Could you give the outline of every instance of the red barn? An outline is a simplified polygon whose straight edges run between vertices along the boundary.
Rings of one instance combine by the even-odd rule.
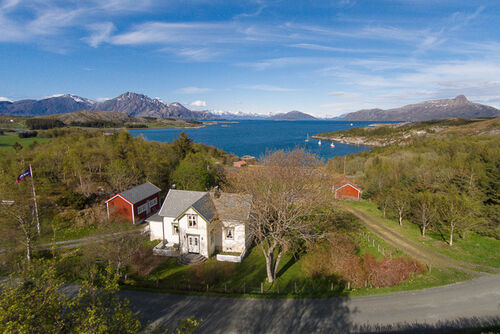
[[[161,189],[149,182],[145,183],[117,194],[113,196],[106,201],[107,213],[109,219],[112,216],[116,218],[121,218],[129,221],[134,224],[138,224],[142,222],[151,215],[159,211],[160,207],[160,201],[159,194]]]
[[[359,200],[360,200],[361,192],[360,188],[346,177],[344,177],[334,182],[333,189],[336,199]]]

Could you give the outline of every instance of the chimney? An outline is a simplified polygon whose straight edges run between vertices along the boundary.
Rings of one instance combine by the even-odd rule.
[[[171,187],[171,189],[176,189],[176,184],[172,184]]]
[[[215,186],[213,190],[214,196],[216,198],[220,198],[221,194],[219,186]]]

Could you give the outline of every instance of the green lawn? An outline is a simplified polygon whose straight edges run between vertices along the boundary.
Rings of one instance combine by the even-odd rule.
[[[163,263],[151,274],[143,279],[135,277],[130,287],[164,291],[180,291],[184,293],[206,293],[206,286],[209,285],[209,294],[218,294],[231,293],[239,295],[254,297],[260,296],[261,283],[263,283],[264,296],[271,297],[312,297],[357,296],[370,295],[427,288],[448,284],[470,279],[470,275],[459,271],[439,268],[433,268],[431,272],[416,275],[408,280],[396,286],[383,288],[364,288],[348,291],[345,285],[334,278],[330,279],[313,279],[308,277],[302,266],[307,260],[308,255],[306,254],[296,259],[291,254],[287,254],[281,261],[278,280],[272,285],[266,282],[265,261],[260,248],[254,247],[247,256],[242,263],[233,263],[219,262],[212,258],[197,268],[179,265],[176,258],[169,258]],[[373,247],[368,246],[360,248],[362,252],[373,252]],[[201,279],[196,278],[198,269]],[[399,254],[393,248],[394,255]],[[158,279],[158,288],[155,287]],[[386,249],[392,249],[388,245]]]
[[[384,222],[387,227],[399,233],[408,239],[422,246],[434,251],[458,260],[468,262],[475,264],[484,265],[495,267],[500,267],[500,240],[479,235],[473,232],[468,233],[465,240],[460,238],[456,234],[453,246],[449,246],[447,242],[448,235],[444,231],[443,235],[437,231],[429,231],[424,239],[418,226],[405,220],[402,227],[399,224],[396,219],[388,218],[383,218],[382,212],[378,209],[376,204],[368,201],[361,201],[359,202],[351,202],[348,204],[368,214],[375,217]]]
[[[0,150],[3,149],[14,151],[15,150],[11,147],[16,143],[14,142],[17,142],[24,147],[31,145],[34,142],[42,143],[50,140],[50,138],[40,138],[36,137],[30,138],[19,138],[17,134],[7,133],[4,135],[0,135]]]

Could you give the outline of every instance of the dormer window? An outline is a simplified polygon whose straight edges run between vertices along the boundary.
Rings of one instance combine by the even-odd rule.
[[[188,227],[191,228],[196,228],[197,226],[197,216],[195,215],[187,215],[188,223]]]

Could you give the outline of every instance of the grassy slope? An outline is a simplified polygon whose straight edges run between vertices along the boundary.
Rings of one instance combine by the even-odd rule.
[[[247,295],[251,296],[260,295],[260,284],[264,281],[264,291],[272,296],[275,296],[279,285],[280,296],[303,296],[326,297],[337,296],[347,294],[351,296],[358,296],[379,294],[427,288],[458,282],[471,278],[468,274],[454,270],[435,268],[430,272],[417,275],[397,286],[382,288],[363,288],[347,292],[344,287],[332,280],[322,280],[309,278],[302,266],[307,260],[307,253],[296,260],[290,253],[284,256],[280,265],[280,273],[277,284],[272,285],[266,282],[265,261],[261,251],[258,247],[254,247],[247,256],[242,263],[226,263],[218,262],[214,259],[209,259],[203,266],[213,266],[216,271],[223,271],[231,268],[232,276],[217,283],[215,287],[211,285],[210,290],[224,291],[224,287],[226,283],[228,291],[241,294],[244,283]],[[178,265],[176,258],[169,258],[152,273],[142,281],[137,281],[134,285],[138,287],[154,287],[154,281],[159,278],[159,290],[170,291],[181,285],[185,290],[188,284],[194,290],[197,284],[193,282],[191,267]],[[360,254],[370,253],[379,258],[382,257],[375,247],[371,247],[371,242],[361,241]],[[392,251],[394,256],[398,256],[402,254],[365,230],[364,239],[370,234],[370,240],[375,239],[377,244]],[[334,285],[334,291],[330,291],[332,281]],[[297,294],[294,294],[295,282],[297,287]],[[197,285],[203,289],[204,285]]]
[[[31,138],[20,138],[15,134],[8,133],[4,135],[0,135],[0,150],[5,149],[12,150],[15,150],[11,147],[17,142],[23,146],[23,147],[28,146],[34,142],[42,143],[51,140],[48,138],[39,138],[35,137]]]
[[[403,227],[400,227],[398,222],[394,219],[384,218],[381,212],[374,203],[365,201],[353,202],[349,204],[354,206],[365,213],[376,217],[384,222],[388,228],[393,230],[410,240],[424,247],[455,259],[476,264],[485,265],[495,267],[500,267],[500,240],[496,240],[492,238],[481,236],[472,232],[467,235],[465,240],[455,237],[454,245],[450,247],[446,242],[448,235],[444,235],[445,240],[440,233],[434,232],[428,232],[426,238],[422,238],[419,227],[407,221],[403,221]]]

